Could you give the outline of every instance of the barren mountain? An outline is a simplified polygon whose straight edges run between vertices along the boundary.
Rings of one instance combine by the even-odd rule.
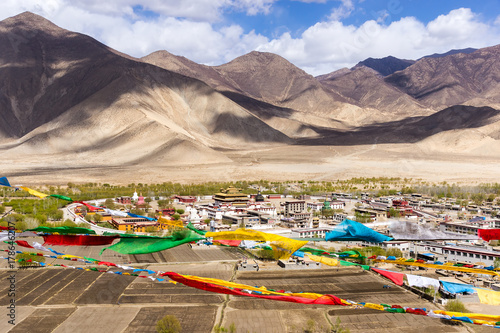
[[[273,129],[238,105],[200,81],[147,64],[121,54],[86,36],[61,29],[39,16],[29,13],[24,13],[0,22],[0,103],[2,110],[1,130],[4,137],[19,138],[4,145],[13,154],[63,154],[88,153],[93,161],[113,156],[113,163],[135,163],[148,158],[174,160],[176,147],[183,146],[189,151],[202,155],[201,162],[218,161],[227,161],[227,157],[212,149],[221,147],[228,148],[254,142],[289,142],[287,136]],[[188,163],[197,163],[195,158]]]
[[[461,53],[468,54],[477,51],[477,49],[473,48],[467,48],[463,49],[453,49],[447,52],[443,53],[436,53],[422,57],[423,58],[438,58],[456,54]]]
[[[465,103],[470,100],[480,98],[484,99],[483,105],[490,103],[499,103],[498,95],[500,78],[500,45],[481,49],[469,54],[460,53],[438,58],[424,58],[402,71],[393,74],[385,78],[385,81],[418,100],[424,104],[437,109]]]
[[[390,117],[393,119],[399,119],[411,116],[421,115],[430,113],[427,109],[421,105],[418,101],[389,84],[386,83],[378,72],[365,66],[356,66],[351,70],[344,69],[325,76],[318,77],[321,83],[332,90],[340,92],[344,96],[349,97],[352,101],[361,107],[366,108],[370,108],[381,111],[385,117]]]
[[[386,76],[394,73],[394,72],[402,70],[410,66],[416,62],[413,60],[400,59],[392,56],[388,56],[380,59],[372,58],[368,58],[358,63],[353,69],[363,66],[368,67],[374,70],[383,76]]]
[[[205,66],[161,50],[139,60],[120,53],[87,36],[61,29],[40,16],[24,13],[0,22],[0,167],[6,175],[32,180],[49,177],[55,182],[95,179],[126,183],[130,178],[145,182],[157,182],[159,178],[180,181],[195,181],[244,179],[330,179],[335,177],[393,175],[424,177],[442,175],[456,179],[475,176],[476,157],[482,158],[481,177],[496,178],[500,152],[500,76],[498,62],[500,46],[485,48],[469,54],[462,53],[435,58],[425,58],[384,78],[379,72],[362,65],[314,78],[281,57],[270,53],[252,52],[220,66]],[[378,69],[383,72],[396,70],[398,61],[387,59],[386,64]],[[402,160],[408,167],[403,168],[398,166]]]
[[[313,77],[278,55],[253,51],[246,55],[239,57],[224,65],[211,67],[197,64],[183,57],[175,56],[166,51],[157,51],[141,59],[146,62],[184,75],[202,80],[275,128],[292,137],[302,137],[306,135],[316,135],[309,129],[309,125],[316,126],[321,124],[337,127],[345,127],[344,123],[363,123],[368,118],[375,116],[349,103],[347,99],[336,92],[325,88]]]

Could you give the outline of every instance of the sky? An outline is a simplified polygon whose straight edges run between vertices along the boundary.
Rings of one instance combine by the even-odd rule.
[[[281,56],[311,75],[326,74],[345,67],[351,67],[368,57],[379,58],[391,55],[402,59],[417,59],[423,56],[468,47],[480,48],[500,44],[500,0],[465,1],[461,0],[187,0],[2,0],[0,4],[0,20],[28,11],[42,16],[63,28],[88,35],[117,50],[136,57],[142,57],[158,50],[164,50],[202,64],[211,65],[220,65],[252,51],[271,52]]]

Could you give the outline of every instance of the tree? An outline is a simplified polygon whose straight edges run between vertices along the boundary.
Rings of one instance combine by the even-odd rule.
[[[332,332],[337,333],[350,333],[350,330],[342,327],[341,325],[341,321],[339,317],[337,317],[336,321],[333,327]]]
[[[149,204],[150,202],[151,204],[152,200],[150,197],[146,197],[144,200],[145,202]]]
[[[495,258],[494,263],[493,265],[495,269],[498,268],[500,268],[500,258],[496,257],[498,258]]]
[[[178,214],[173,214],[171,217],[175,220],[179,220],[180,219],[180,215]]]
[[[171,201],[169,200],[158,200],[157,203],[159,208],[162,209],[167,208],[171,206]]]
[[[156,227],[152,226],[149,226],[145,228],[145,232],[149,233],[153,233],[158,231]]]
[[[178,333],[182,331],[181,325],[176,317],[172,315],[167,315],[161,319],[157,322],[156,329],[157,333]]]
[[[183,209],[177,209],[176,212],[181,215],[184,214],[185,210]]]
[[[115,209],[116,207],[116,206],[113,199],[109,198],[105,200],[105,204],[106,208],[111,209]]]
[[[386,251],[386,255],[389,256],[395,256],[397,258],[402,257],[402,251],[400,249],[396,248],[391,248]]]
[[[396,209],[391,207],[389,210],[389,213],[390,217],[397,218],[401,217],[401,215],[400,211]]]
[[[355,212],[355,218],[356,222],[362,223],[366,223],[371,221],[371,215],[369,213],[365,213]]]

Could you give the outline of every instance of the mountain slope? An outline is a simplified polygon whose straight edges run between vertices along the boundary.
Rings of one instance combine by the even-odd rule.
[[[0,105],[3,111],[0,130],[5,140],[4,149],[11,149],[11,154],[67,154],[88,152],[87,160],[101,160],[113,155],[117,162],[126,164],[149,156],[153,153],[167,156],[180,146],[186,146],[188,155],[197,151],[202,155],[201,162],[228,160],[223,154],[215,152],[212,148],[232,148],[247,144],[266,142],[270,144],[290,141],[286,135],[270,127],[237,104],[200,81],[145,63],[119,53],[86,36],[69,32],[34,14],[25,13],[0,22]],[[17,44],[11,40],[13,35],[21,41]]]
[[[475,98],[483,98],[492,103],[499,103],[498,96],[500,77],[500,45],[482,49],[469,54],[461,53],[438,58],[424,58],[402,71],[393,74],[385,78],[385,81],[418,100],[426,105],[437,109],[464,103]]]
[[[360,62],[352,68],[354,69],[358,67],[364,66],[372,69],[379,73],[380,75],[385,76],[392,74],[397,71],[402,70],[410,66],[416,62],[413,60],[400,59],[392,56],[382,58],[378,59],[372,58],[368,58]]]
[[[385,118],[388,116],[392,119],[399,119],[410,116],[425,114],[430,113],[420,103],[406,94],[385,82],[378,72],[370,68],[363,66],[357,66],[350,70],[342,70],[342,73],[334,73],[330,75],[318,77],[319,81],[325,86],[335,91],[339,92],[344,96],[348,97],[361,107],[366,108],[370,108],[381,111]],[[384,119],[380,117],[380,122]]]

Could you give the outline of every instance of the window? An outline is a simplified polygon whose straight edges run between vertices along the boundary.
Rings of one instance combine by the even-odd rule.
[[[493,257],[494,256],[488,256],[489,261],[490,260],[494,260]]]
[[[478,253],[477,255],[476,253],[475,258],[480,259],[480,255]]]
[[[481,259],[486,259],[488,257],[485,255],[480,256],[483,258]]]
[[[473,258],[471,257],[475,256],[471,253],[469,253],[469,257]]]

